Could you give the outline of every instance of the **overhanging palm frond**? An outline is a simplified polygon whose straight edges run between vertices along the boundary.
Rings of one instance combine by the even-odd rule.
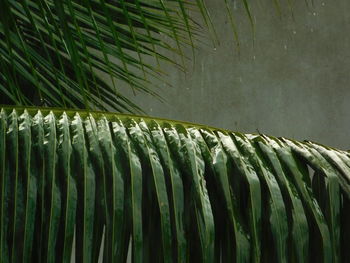
[[[127,115],[120,115],[100,112],[68,111],[44,109],[18,109],[4,108],[0,115],[0,258],[1,262],[70,262],[74,232],[76,243],[76,255],[78,262],[96,262],[103,242],[103,262],[125,262],[130,241],[132,243],[132,262],[346,262],[350,237],[349,220],[350,188],[350,153],[309,142],[299,142],[283,138],[238,133],[185,123]]]
[[[204,21],[203,25],[212,31],[215,39],[216,35],[209,13],[203,0],[190,1],[182,0],[61,0],[24,0],[26,1],[3,0],[1,4],[0,19],[0,104],[31,105],[42,105],[56,107],[81,108],[107,110],[122,112],[138,112],[143,111],[128,98],[120,87],[128,83],[134,92],[139,91],[158,96],[150,83],[148,75],[152,78],[161,78],[163,72],[159,68],[159,61],[165,61],[179,65],[164,55],[164,51],[174,52],[180,55],[184,65],[183,45],[190,45],[194,51],[199,28],[189,14],[194,10],[199,12]],[[222,0],[223,12],[227,14],[233,29],[234,41],[239,45],[237,32],[230,1]],[[250,3],[246,0],[240,1],[254,29],[253,17],[250,9]],[[154,56],[156,63],[145,62],[145,56]],[[276,9],[279,10],[281,4],[276,0]]]
[[[110,109],[125,112],[141,110],[121,93],[120,81],[129,83],[132,89],[155,94],[148,86],[147,74],[158,77],[162,71],[143,60],[144,56],[153,56],[158,60],[173,61],[162,55],[161,50],[169,50],[181,53],[181,45],[193,43],[192,39],[196,31],[194,25],[186,14],[188,8],[195,5],[186,1],[138,0],[102,0],[98,1],[86,0],[81,1],[71,0],[60,1],[56,0],[25,1],[5,0],[1,3],[0,18],[0,91],[2,104],[37,105],[44,103],[53,106],[98,109]],[[162,35],[166,36],[176,43],[174,47],[162,41]]]

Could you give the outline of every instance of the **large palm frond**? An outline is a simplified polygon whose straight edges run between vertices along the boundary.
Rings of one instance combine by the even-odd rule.
[[[349,217],[350,193],[350,153],[309,142],[303,142],[260,135],[243,134],[187,123],[125,115],[97,112],[52,110],[48,109],[18,109],[4,108],[0,114],[0,262],[70,262],[74,236],[77,262],[97,262],[102,245],[104,262],[125,262],[130,241],[134,262],[347,262],[349,254],[347,247],[350,241]]]
[[[175,1],[151,0],[67,0],[63,1],[53,0],[26,1],[2,0],[0,14],[0,91],[2,104],[62,106],[60,107],[111,109],[124,112],[141,110],[120,91],[120,82],[127,82],[134,91],[141,91],[155,94],[148,84],[147,75],[158,77],[161,72],[156,63],[152,64],[144,62],[144,56],[154,56],[156,60],[163,60],[177,64],[161,54],[163,49],[181,53],[181,45],[193,43],[193,37],[196,32],[195,25],[186,13],[195,7],[203,7],[201,1],[191,3],[183,0]],[[167,43],[163,38],[172,39],[175,44]]]
[[[0,14],[0,104],[31,105],[42,105],[58,107],[100,109],[122,112],[138,112],[142,110],[120,89],[127,83],[134,92],[142,91],[157,96],[153,84],[148,79],[162,78],[163,73],[159,66],[161,60],[183,67],[183,45],[189,45],[194,49],[201,24],[212,32],[215,40],[215,29],[212,25],[210,15],[203,0],[190,1],[186,0],[68,0],[61,1],[55,0],[26,0],[22,1],[10,0],[2,0]],[[222,15],[227,15],[232,26],[235,42],[239,39],[231,6],[234,2],[222,0]],[[239,0],[254,28],[254,21],[250,8],[250,3],[246,0]],[[169,58],[169,51],[177,53],[182,59],[181,65]],[[192,11],[197,11],[204,22],[193,21]],[[278,0],[274,0],[276,10],[280,10],[282,3]],[[144,59],[152,55],[155,59],[154,63]],[[289,6],[293,5],[288,1]]]

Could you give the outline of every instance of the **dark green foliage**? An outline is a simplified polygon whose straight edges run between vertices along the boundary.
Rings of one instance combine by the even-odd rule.
[[[195,6],[203,6],[200,1],[195,4],[182,0],[173,1],[153,0],[37,0],[26,0],[22,1],[10,0],[1,0],[0,14],[0,104],[28,105],[96,109],[108,109],[121,112],[141,111],[119,88],[127,83],[134,92],[139,91],[157,96],[150,85],[149,76],[153,79],[159,78],[163,73],[159,66],[160,60],[177,65],[178,64],[162,54],[165,50],[182,55],[181,47],[188,44],[193,45],[192,39],[199,29],[188,16],[187,12]],[[155,56],[157,63],[144,62],[144,56]],[[174,40],[175,46],[168,40]]]
[[[161,62],[169,63],[185,71],[187,56],[183,50],[190,47],[194,56],[197,40],[205,42],[218,41],[205,1],[201,0],[190,1],[186,0],[25,0],[21,1],[11,0],[2,0],[0,11],[0,104],[7,105],[45,106],[49,107],[80,108],[91,110],[112,110],[118,112],[142,112],[141,108],[134,104],[125,88],[130,87],[135,95],[138,92],[147,93],[160,99],[155,90],[157,80],[161,80],[163,89],[164,75]],[[232,27],[233,42],[239,47],[239,39],[237,27],[233,12],[233,1],[219,0],[222,4],[223,15],[227,16]],[[238,0],[242,6],[254,30],[254,18],[251,12],[249,0]],[[280,10],[279,0],[275,0],[276,10]],[[179,55],[181,63],[172,55]],[[198,37],[210,34],[204,40]],[[148,58],[154,56],[154,61]],[[194,17],[200,19],[195,22]]]
[[[77,262],[97,262],[100,252],[105,262],[125,262],[131,244],[133,262],[307,262],[347,262],[349,235],[348,223],[350,168],[349,153],[310,142],[302,142],[259,135],[240,134],[213,128],[165,120],[98,112],[80,112],[43,109],[18,109],[4,108],[0,114],[0,262],[70,262],[73,244]]]

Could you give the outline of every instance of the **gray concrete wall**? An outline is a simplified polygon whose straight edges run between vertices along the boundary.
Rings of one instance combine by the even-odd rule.
[[[188,70],[185,74],[171,67],[163,66],[170,75],[167,79],[174,87],[164,87],[158,91],[167,100],[163,104],[153,98],[140,94],[136,96],[136,101],[152,116],[195,122],[248,133],[258,131],[262,133],[299,139],[308,139],[343,149],[350,149],[350,117],[349,113],[350,99],[350,36],[350,0],[314,0],[315,6],[308,9],[303,0],[295,0],[294,22],[288,10],[283,10],[284,15],[280,18],[273,7],[273,0],[252,1],[254,18],[256,22],[256,38],[254,47],[249,23],[240,0],[233,4],[241,41],[240,56],[235,49],[232,39],[232,30],[220,0],[208,0],[208,5],[221,43],[214,49],[209,40],[203,39],[209,44],[199,46],[193,68],[191,62],[187,64]],[[186,50],[187,55],[191,55],[190,50]]]

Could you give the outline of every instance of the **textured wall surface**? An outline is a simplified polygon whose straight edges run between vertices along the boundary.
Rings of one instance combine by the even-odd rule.
[[[314,0],[314,6],[307,8],[303,0],[295,1],[294,22],[289,11],[285,8],[281,19],[273,7],[273,0],[252,1],[254,19],[256,20],[256,34],[254,47],[251,27],[240,1],[232,2],[238,27],[241,47],[240,54],[235,50],[232,39],[232,30],[221,2],[217,0],[207,0],[220,42],[215,49],[209,40],[201,39],[208,44],[200,45],[196,53],[195,63],[187,63],[188,69],[186,73],[167,66],[163,68],[169,75],[167,79],[173,87],[162,87],[158,92],[167,100],[164,104],[142,94],[136,95],[136,101],[152,116],[195,122],[248,133],[259,131],[270,135],[312,140],[343,149],[350,149],[350,118],[349,111],[350,91],[349,87],[350,79],[349,71],[350,67],[350,1],[346,0],[326,1]],[[191,50],[186,50],[187,55],[191,56]]]

